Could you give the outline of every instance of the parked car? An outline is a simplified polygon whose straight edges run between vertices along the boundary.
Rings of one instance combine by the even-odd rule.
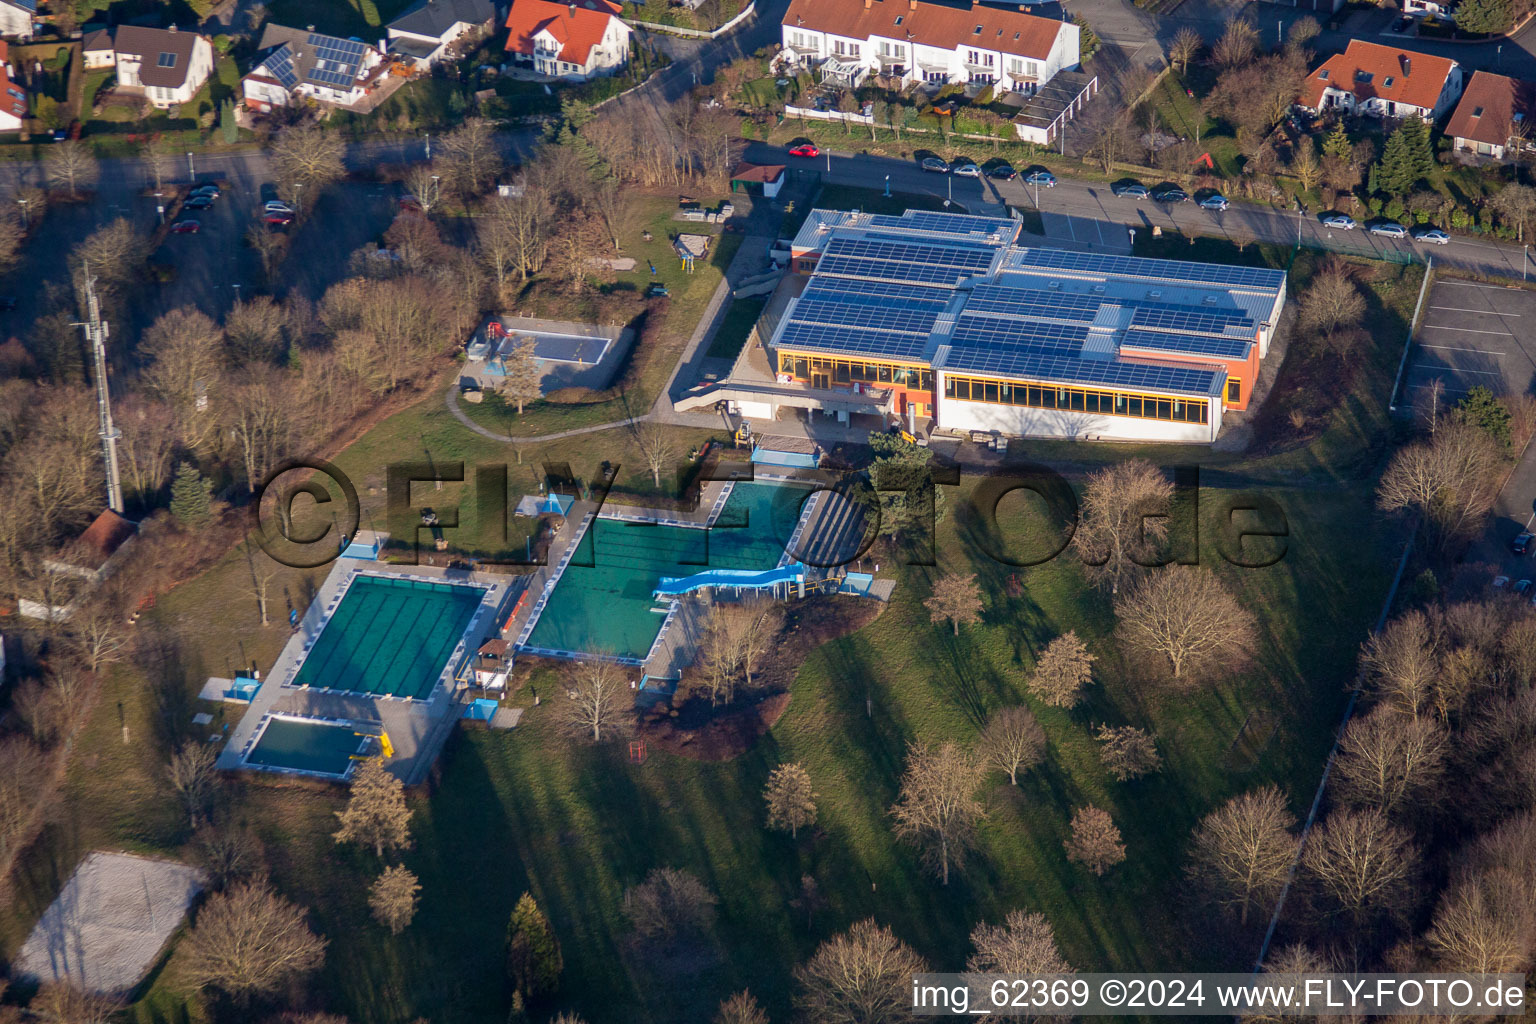
[[[290,205],[280,201],[269,201],[264,204],[263,211],[269,213],[283,213],[291,216],[295,214],[294,210]]]
[[[1414,240],[1431,244],[1446,245],[1451,241],[1451,236],[1445,231],[1439,228],[1426,226],[1414,228],[1410,233]]]
[[[1393,22],[1392,31],[1399,34],[1404,33],[1413,25],[1413,19],[1407,16],[1401,16]]]
[[[263,214],[262,222],[271,228],[285,227],[292,223],[294,216],[290,213],[286,213],[278,211],[268,211]]]
[[[789,150],[789,155],[794,157],[809,158],[814,158],[820,156],[820,152],[819,147],[811,143],[805,143],[794,147]]]
[[[1505,575],[1497,575],[1492,582],[1493,589],[1503,589],[1509,584],[1510,578]]]
[[[1522,556],[1527,555],[1531,552],[1533,540],[1536,540],[1536,535],[1528,531],[1521,531],[1514,539],[1511,546],[1514,554]]]
[[[1115,196],[1142,200],[1146,199],[1151,195],[1147,187],[1137,182],[1131,182],[1112,185],[1112,192]]]
[[[176,234],[194,234],[200,232],[200,222],[195,219],[187,219],[178,221],[171,225],[170,232]]]
[[[923,171],[939,173],[948,173],[950,169],[948,164],[944,161],[936,157],[927,157],[922,159],[920,166]]]
[[[971,162],[961,162],[954,166],[951,173],[958,176],[977,178],[981,178],[981,172],[977,165]]]
[[[987,175],[993,179],[1009,181],[1017,177],[1017,172],[1008,164],[1005,163],[994,166],[987,171]]]
[[[1207,210],[1218,212],[1225,211],[1229,205],[1228,201],[1219,193],[1215,193],[1199,200],[1198,205]]]
[[[210,197],[206,195],[194,195],[184,203],[184,209],[191,210],[200,210],[210,208],[213,204],[214,200]]]
[[[1528,578],[1523,578],[1516,582],[1513,589],[1516,594],[1524,595],[1531,590],[1532,584],[1532,580]]]
[[[1354,230],[1358,225],[1351,216],[1335,213],[1322,216],[1321,223],[1326,227],[1347,230]]]
[[[1172,204],[1188,201],[1189,195],[1182,189],[1176,186],[1170,186],[1154,190],[1151,195],[1155,202]]]
[[[217,185],[213,184],[206,184],[192,189],[189,193],[190,197],[206,196],[211,199],[218,199],[221,195],[221,191]]]
[[[1050,188],[1055,187],[1057,180],[1053,173],[1047,170],[1036,170],[1025,175],[1023,179],[1025,183]]]
[[[1382,221],[1370,225],[1368,233],[1393,238],[1403,238],[1407,236],[1407,229],[1399,223],[1390,221]]]

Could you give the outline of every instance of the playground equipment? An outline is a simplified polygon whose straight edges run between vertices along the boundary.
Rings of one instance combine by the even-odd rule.
[[[387,732],[381,729],[378,733],[355,731],[354,735],[361,737],[373,737],[379,741],[379,755],[387,759],[394,757],[394,749]],[[350,756],[351,760],[361,761],[369,759],[376,755],[370,754],[358,753]]]

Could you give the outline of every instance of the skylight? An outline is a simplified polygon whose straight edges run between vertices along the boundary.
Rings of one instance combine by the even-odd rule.
[[[978,35],[982,34],[983,29],[983,25],[977,25],[974,30],[973,34]]]
[[[1383,88],[1390,88],[1392,85],[1394,80],[1392,76],[1389,76],[1384,79],[1383,84]]]
[[[904,14],[896,16],[894,24],[900,26],[904,19]]]
[[[1368,84],[1372,81],[1373,73],[1357,70],[1355,77],[1356,82],[1363,84]]]
[[[1473,109],[1471,116],[1475,118],[1483,115],[1484,108],[1480,106]]]
[[[1324,68],[1319,71],[1318,75],[1320,80],[1326,81],[1330,78],[1330,69]]]

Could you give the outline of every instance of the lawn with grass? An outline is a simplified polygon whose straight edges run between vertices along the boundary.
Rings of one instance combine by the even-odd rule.
[[[707,352],[708,356],[735,360],[766,306],[766,299],[748,297],[733,300],[727,310]]]
[[[715,234],[708,257],[687,273],[671,244],[678,233],[714,234],[712,225],[674,220],[676,195],[647,195],[640,198],[641,213],[629,237],[623,240],[622,254],[637,259],[636,271],[615,274],[613,283],[601,286],[615,296],[632,299],[656,282],[668,288],[663,325],[631,350],[628,367],[618,370],[620,380],[632,368],[633,389],[619,391],[619,381],[592,401],[559,403],[541,400],[525,407],[525,413],[509,425],[504,415],[483,404],[462,406],[475,422],[502,435],[529,437],[626,420],[629,416],[646,414],[664,386],[743,240],[739,233]],[[603,294],[573,295],[553,281],[535,280],[516,301],[515,313],[574,322],[602,322]],[[729,195],[695,195],[708,208]],[[624,302],[622,308],[637,308],[638,302]],[[641,231],[650,231],[652,239],[645,241]]]

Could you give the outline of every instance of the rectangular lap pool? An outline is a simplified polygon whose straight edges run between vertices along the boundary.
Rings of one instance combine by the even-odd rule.
[[[429,697],[484,596],[484,588],[469,585],[364,574],[355,576],[302,662],[293,683],[297,686],[415,699]]]
[[[244,762],[248,766],[273,770],[330,776],[341,778],[346,776],[353,763],[353,756],[367,751],[372,738],[361,734],[355,725],[348,723],[283,715],[271,715],[259,727],[255,742],[245,755]]]
[[[706,529],[597,518],[586,531],[525,643],[525,648],[568,653],[598,653],[629,659],[645,659],[661,630],[670,605],[653,597],[662,577],[685,577],[711,569],[765,570],[775,568],[783,556],[810,488],[737,482],[713,527]]]

